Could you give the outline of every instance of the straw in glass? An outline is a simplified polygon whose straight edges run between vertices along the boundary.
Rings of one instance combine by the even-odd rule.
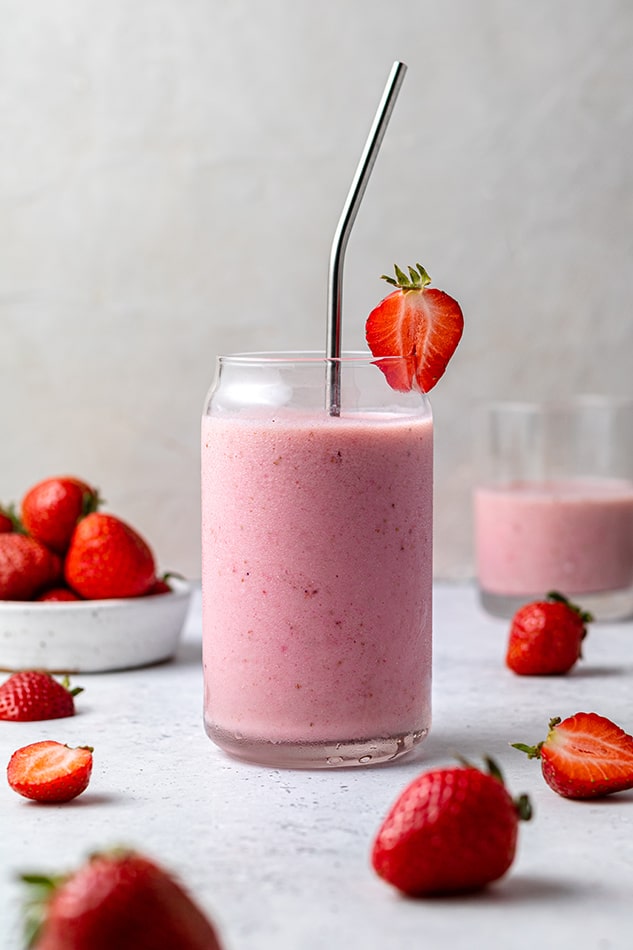
[[[391,115],[407,69],[404,63],[396,61],[393,65],[343,208],[335,233],[331,249],[328,284],[328,312],[326,350],[327,358],[327,407],[330,415],[339,416],[341,407],[340,363],[342,328],[341,309],[344,257],[350,233],[377,157]]]

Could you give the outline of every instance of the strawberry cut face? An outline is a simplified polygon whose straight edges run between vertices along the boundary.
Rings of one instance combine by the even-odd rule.
[[[550,720],[548,734],[545,740],[532,747],[523,743],[512,743],[513,747],[533,758],[541,759],[541,770],[546,783],[562,797],[574,799],[587,799],[603,797],[613,793],[633,788],[633,737],[609,719],[592,712],[579,712],[563,721],[559,717]]]
[[[541,750],[543,776],[549,785],[562,796],[572,798],[595,798],[633,788],[633,737],[607,718],[591,713],[578,713],[560,723],[554,721],[547,738]]]
[[[83,747],[71,748],[61,743],[50,740],[43,740],[18,749],[11,757],[7,770],[7,777],[10,787],[19,794],[34,801],[48,803],[63,803],[71,800],[83,792],[88,786],[92,769],[92,747]]]
[[[417,269],[409,268],[409,278],[396,266],[396,279],[383,277],[398,288],[387,296],[370,314],[366,323],[366,341],[392,388],[399,391],[408,391],[416,387],[426,393],[432,389],[441,377],[461,338],[463,331],[463,315],[458,302],[444,292],[427,286],[430,280],[423,267],[418,264]],[[380,358],[400,356],[399,362]]]

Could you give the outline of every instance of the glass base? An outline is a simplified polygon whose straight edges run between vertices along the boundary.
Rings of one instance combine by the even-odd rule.
[[[338,742],[327,741],[319,742],[277,742],[249,738],[231,733],[205,721],[205,728],[208,735],[219,747],[232,756],[244,761],[273,768],[312,769],[325,769],[345,767],[364,767],[391,762],[408,753],[428,736],[428,728],[396,736]]]
[[[633,587],[622,590],[586,593],[565,593],[573,603],[578,604],[582,609],[591,613],[595,621],[604,622],[625,620],[633,617]],[[480,588],[479,595],[481,606],[491,615],[505,619],[511,619],[519,608],[528,603],[535,600],[542,600],[547,592],[542,591],[536,594],[514,595],[495,594]]]

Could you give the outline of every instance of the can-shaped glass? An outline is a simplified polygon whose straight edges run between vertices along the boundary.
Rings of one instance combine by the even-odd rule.
[[[633,614],[633,400],[603,395],[583,395],[552,402],[497,402],[483,408],[483,428],[479,430],[479,443],[482,447],[481,478],[474,492],[474,522],[477,575],[482,605],[493,615],[509,618],[520,605],[556,590],[570,597],[599,620],[625,619]]]
[[[398,758],[425,738],[431,723],[433,426],[429,399],[419,391],[397,392],[387,381],[398,377],[395,357],[377,361],[367,354],[346,354],[336,361],[315,353],[245,353],[218,358],[215,379],[203,408],[201,448],[204,713],[206,732],[220,747],[236,757],[274,767],[328,767],[375,764]],[[336,407],[331,400],[332,378],[337,392]]]

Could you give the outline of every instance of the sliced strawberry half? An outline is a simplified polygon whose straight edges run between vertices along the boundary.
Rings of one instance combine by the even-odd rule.
[[[93,749],[87,746],[72,748],[55,741],[47,740],[34,743],[18,749],[11,757],[7,770],[7,776],[10,787],[22,796],[39,802],[54,803],[66,802],[78,796],[87,788],[92,771]]]
[[[540,758],[543,777],[549,786],[563,797],[581,799],[602,797],[609,794],[633,788],[633,737],[607,718],[594,713],[580,712],[564,720],[557,718],[550,720],[548,736],[535,747],[517,743],[512,746],[528,754],[528,758]]]
[[[463,313],[457,301],[441,290],[429,288],[430,278],[423,266],[417,263],[415,267],[409,267],[409,277],[396,265],[394,278],[385,275],[381,278],[397,288],[383,300],[370,314],[366,323],[366,339],[372,354],[378,358],[377,362],[392,387],[399,391],[410,391],[416,384],[424,392],[430,391],[443,374],[461,338],[463,330]],[[399,362],[379,358],[401,356]]]

